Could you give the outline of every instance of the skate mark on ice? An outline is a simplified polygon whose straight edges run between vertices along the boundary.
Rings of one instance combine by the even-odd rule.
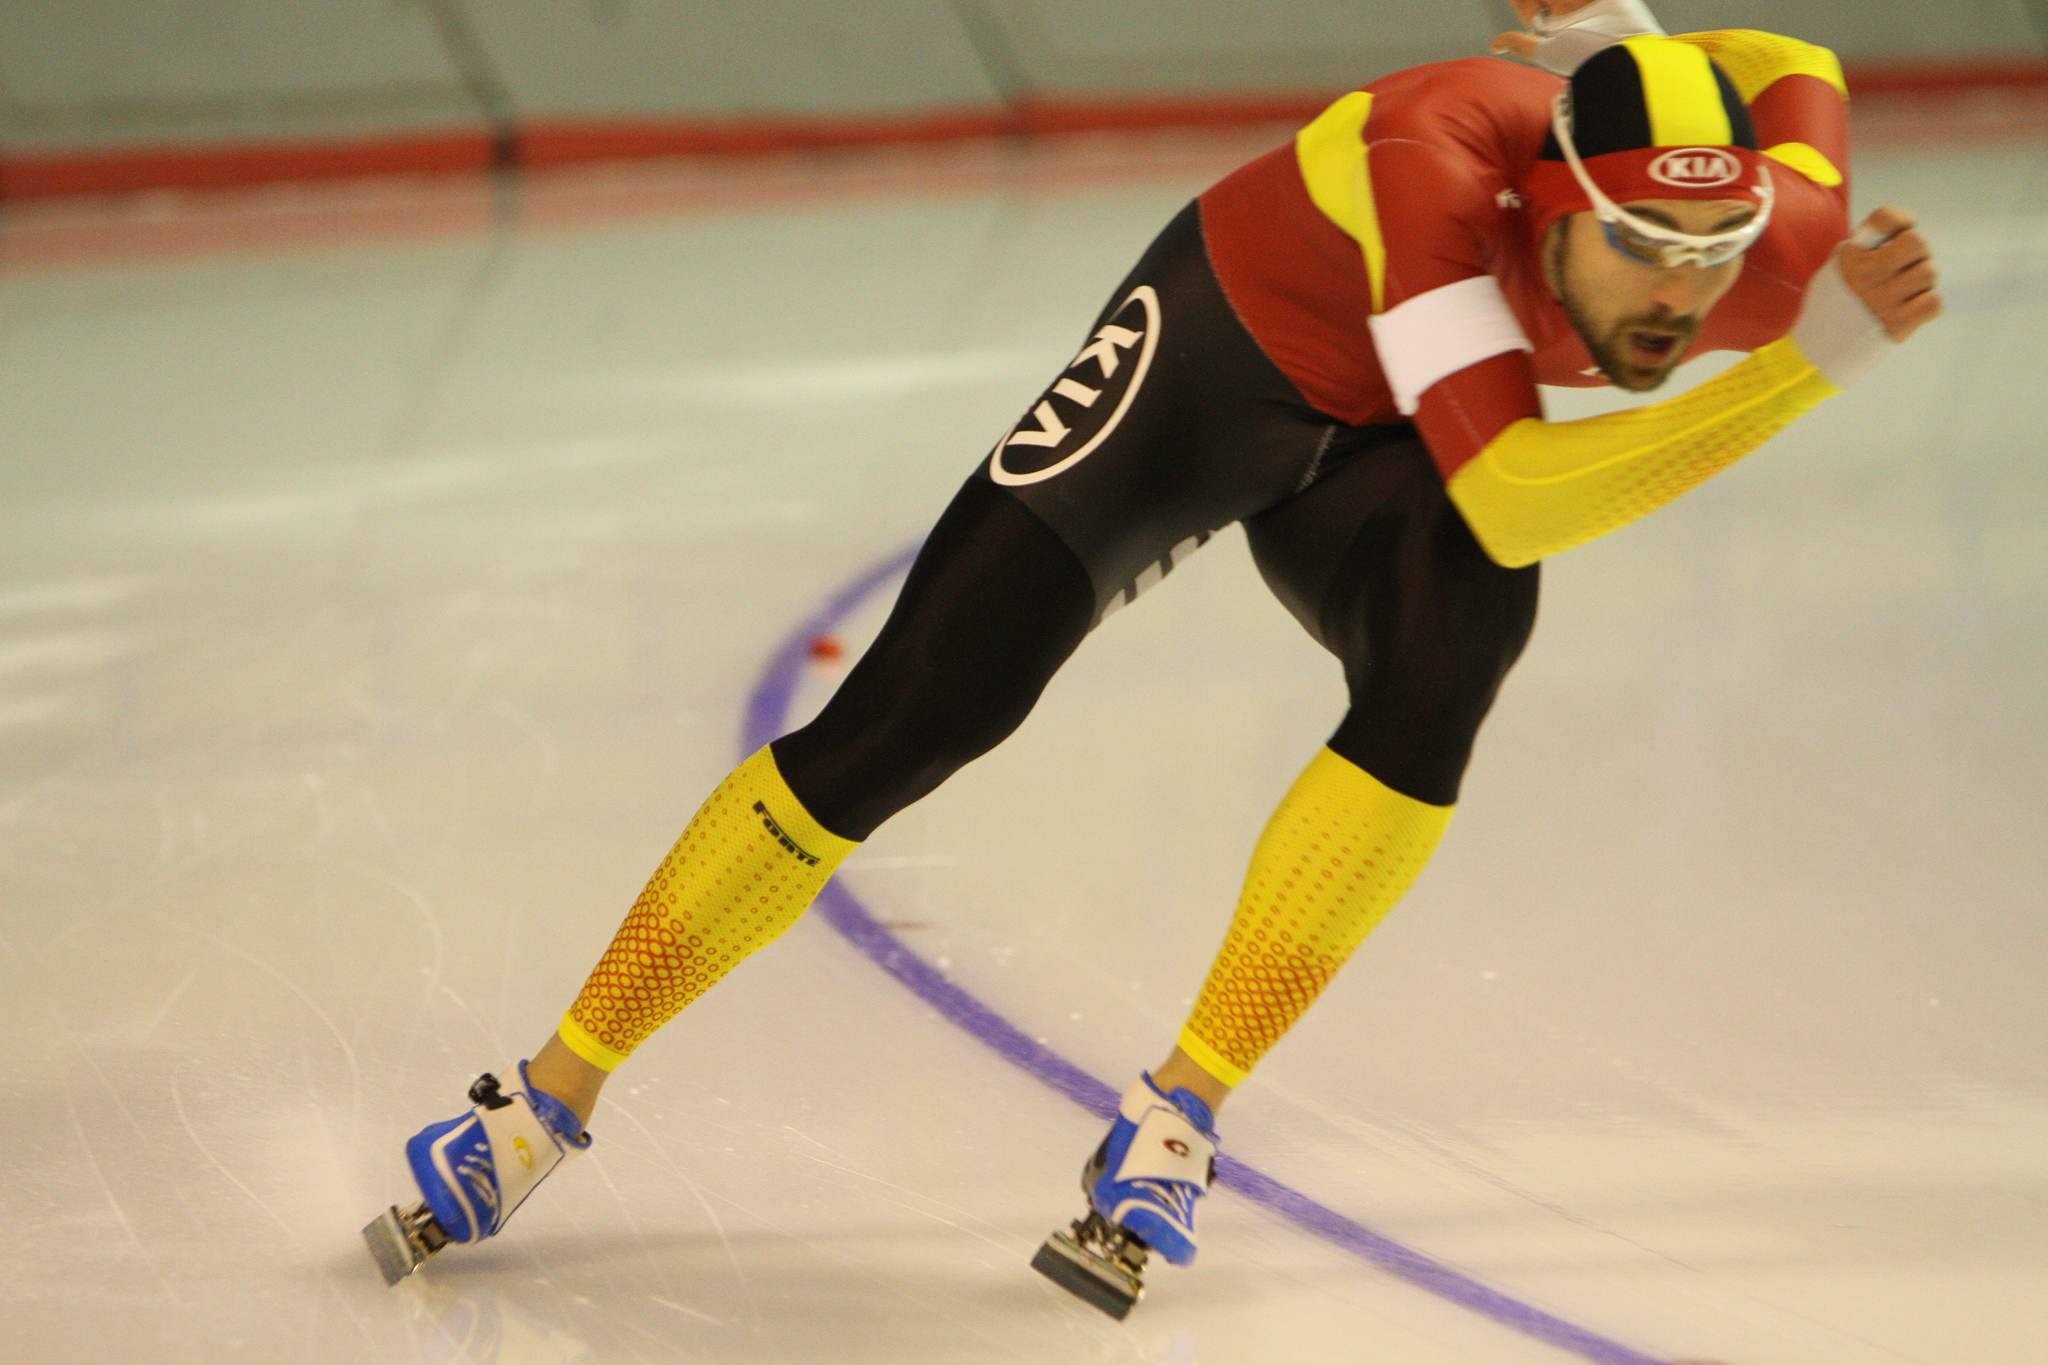
[[[1220,1156],[1216,1181],[1313,1235],[1432,1294],[1508,1328],[1602,1365],[1664,1365],[1663,1361],[1515,1299],[1364,1226],[1233,1157]],[[1104,1121],[1115,1112],[1120,1092],[1028,1035],[924,960],[881,924],[839,876],[827,883],[815,907],[834,931],[891,977],[990,1049]],[[811,640],[832,632],[868,598],[907,571],[917,551],[914,546],[871,566],[838,590],[786,636],[765,665],[743,711],[740,751],[750,754],[782,734],[808,662]]]
[[[431,957],[425,972],[427,984],[424,989],[431,992],[440,986],[445,950],[445,934],[439,917],[433,910],[429,897],[417,887],[370,866],[351,862],[346,864],[333,863],[329,865],[383,886],[397,894],[412,905],[419,914],[432,943]]]
[[[90,1141],[78,1109],[77,1098],[67,1077],[62,1083],[61,1092],[82,1151],[93,1168],[93,1172],[132,1241],[150,1265],[163,1296],[183,1312],[191,1307],[164,1269],[158,1252],[138,1234],[119,1200]],[[137,1139],[132,1151],[150,1151],[160,1134],[156,1129],[146,1129],[129,1106],[127,1090],[114,1084],[87,1046],[67,1030],[50,1026],[46,1032],[63,1040],[129,1126]],[[178,1205],[183,1209],[187,1225],[195,1229],[203,1224],[184,1181],[172,1180],[156,1182],[158,1188],[167,1188]],[[0,934],[0,948],[13,960],[45,975],[49,969],[41,957],[32,950],[20,948]],[[55,1004],[46,1000],[42,1011],[46,1021],[55,1019]],[[189,1316],[178,1321],[178,1329],[190,1336],[193,1330]]]
[[[332,1268],[306,1258],[304,1245],[298,1233],[283,1216],[221,1161],[200,1135],[190,1118],[183,1101],[177,1072],[173,1069],[168,1076],[173,1108],[184,1131],[206,1161],[237,1190],[258,1207],[284,1234],[301,1262],[315,1269],[329,1293],[343,1306],[353,1324],[366,1340],[374,1345],[375,1338],[367,1322],[346,1293],[335,1283],[335,1273]]]
[[[377,868],[351,861],[346,863],[327,862],[326,865],[393,891],[415,909],[431,942],[429,961],[421,972],[424,982],[421,994],[432,994],[440,988],[445,956],[445,934],[439,917],[433,909],[429,897],[420,889]],[[360,789],[374,817],[384,830],[388,846],[395,855],[401,852],[390,830],[372,788],[366,784]],[[453,1041],[443,1032],[436,1032],[441,1054],[453,1066],[457,1064]],[[404,1054],[408,1059],[419,1045],[422,1030],[407,1030]]]
[[[1007,1256],[1014,1248],[990,1233],[981,1231],[970,1223],[994,1230],[992,1225],[965,1210],[859,1168],[850,1157],[840,1153],[791,1125],[784,1124],[784,1131],[830,1155],[830,1159],[799,1151],[796,1155],[815,1164],[891,1192],[902,1198],[882,1197],[884,1202],[916,1214],[990,1246]],[[950,1217],[934,1211],[935,1207],[958,1217]]]
[[[650,1250],[647,1235],[633,1211],[614,1181],[607,1166],[599,1154],[593,1153],[584,1164],[604,1182],[635,1242],[644,1253]],[[649,1263],[661,1266],[663,1258],[655,1256],[648,1256]],[[664,1281],[670,1280],[667,1268],[663,1266],[661,1272]]]
[[[150,1259],[154,1265],[155,1259],[129,1219],[125,1209],[107,1177],[78,1112],[75,1099],[67,1081],[61,1088],[66,1110],[77,1137],[78,1149],[83,1154],[111,1209],[135,1249]],[[163,1280],[161,1268],[156,1267],[160,1285]]]
[[[137,595],[151,580],[140,573],[99,577],[62,580],[13,588],[0,592],[0,618],[68,612],[94,612],[116,607]]]
[[[165,1269],[161,1256],[138,1234],[107,1177],[81,1118],[71,1086],[67,1080],[62,1087],[63,1098],[72,1124],[77,1134],[79,1146],[120,1222],[138,1252],[148,1264],[160,1293],[183,1313],[189,1314],[190,1306]],[[180,1320],[179,1326],[187,1337],[194,1336],[189,1316]],[[195,1339],[192,1344],[195,1350],[200,1345]]]
[[[658,1296],[649,1295],[649,1301],[677,1312],[693,1319],[721,1328],[726,1325],[723,1320],[703,1312]]]
[[[750,1320],[759,1314],[754,1284],[746,1273],[722,1219],[701,1187],[665,1149],[656,1135],[628,1108],[601,1096],[597,1105],[639,1130],[648,1143],[650,1152],[683,1184],[703,1210],[720,1240],[722,1251],[748,1302]]]
[[[221,952],[255,967],[277,981],[302,1002],[330,1033],[342,1050],[349,1074],[350,1118],[349,1145],[351,1149],[359,1146],[361,1122],[362,1076],[356,1052],[334,1019],[297,980],[270,962],[211,932],[183,922],[159,911],[151,916],[161,923],[204,940]]]
[[[138,1150],[144,1150],[160,1135],[158,1127],[145,1127],[128,1102],[129,1090],[114,1083],[88,1048],[74,1040],[69,1044],[81,1065],[91,1072],[101,1090],[122,1116],[135,1136]],[[173,1180],[162,1184],[183,1209],[188,1226],[195,1231],[203,1228],[205,1224],[191,1194],[183,1182]],[[183,1300],[173,1293],[172,1299],[184,1307]]]
[[[148,1020],[137,1040],[143,1043],[155,1036],[167,1020],[171,1012],[183,997],[198,976],[200,970],[196,967],[187,970],[176,984],[167,998]]]
[[[560,746],[552,731],[545,726],[530,712],[505,697],[498,697],[488,709],[489,713],[502,718],[532,742],[538,750],[543,775],[552,778],[559,774],[561,763]]]
[[[900,855],[896,856],[881,856],[871,859],[863,859],[861,865],[864,872],[938,868],[951,868],[959,865],[959,858],[949,855]]]
[[[314,809],[316,829],[314,845],[318,848],[324,848],[333,842],[335,825],[323,775],[315,770],[304,770],[300,776],[300,782],[306,791]]]
[[[169,860],[178,847],[178,840],[175,821],[169,798],[168,788],[160,785],[153,795],[153,803],[158,819],[158,837],[157,860],[159,866]]]

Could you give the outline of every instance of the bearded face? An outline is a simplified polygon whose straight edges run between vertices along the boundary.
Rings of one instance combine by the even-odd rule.
[[[1659,388],[1687,354],[1709,311],[1734,285],[1743,266],[1741,257],[1709,268],[1691,264],[1668,268],[1642,262],[1609,240],[1607,229],[1592,212],[1572,214],[1551,228],[1545,265],[1545,275],[1603,375],[1618,388],[1641,393]],[[1708,235],[1740,225],[1756,206],[1740,201],[1672,200],[1640,200],[1625,205],[1629,212],[1652,223],[1695,235]]]

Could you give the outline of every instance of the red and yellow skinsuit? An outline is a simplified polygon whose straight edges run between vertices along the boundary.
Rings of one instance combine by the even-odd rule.
[[[1536,386],[1606,383],[1541,271],[1542,198],[1532,194],[1559,77],[1485,58],[1407,69],[1342,98],[1286,146],[1232,174],[1203,195],[1200,208],[1214,270],[1248,330],[1314,406],[1347,424],[1415,421],[1454,499],[1487,552],[1502,564],[1523,565],[1635,520],[1726,467],[1835,389],[1788,337],[1810,280],[1847,234],[1846,88],[1832,52],[1796,40],[1749,30],[1678,35],[1714,58],[1738,88],[1774,174],[1776,210],[1732,289],[1710,312],[1690,351],[1743,350],[1751,357],[1689,393],[1636,410],[1568,423],[1544,423]]]

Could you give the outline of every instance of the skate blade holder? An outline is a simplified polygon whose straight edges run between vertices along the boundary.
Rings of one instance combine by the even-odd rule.
[[[423,1202],[402,1210],[393,1205],[362,1229],[362,1236],[387,1285],[394,1286],[447,1244],[448,1238]]]
[[[1074,1222],[1069,1231],[1055,1231],[1032,1258],[1032,1269],[1118,1321],[1126,1317],[1143,1295],[1142,1273],[1146,1257],[1145,1246],[1092,1212],[1086,1219]]]

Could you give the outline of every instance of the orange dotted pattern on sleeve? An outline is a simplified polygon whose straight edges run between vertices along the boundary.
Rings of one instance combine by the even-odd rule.
[[[1731,79],[1745,104],[1754,103],[1759,95],[1779,80],[1789,76],[1810,76],[1826,82],[1846,97],[1848,90],[1840,61],[1832,51],[1800,40],[1762,31],[1720,30],[1673,35],[1677,40],[1702,48]]]
[[[827,831],[806,812],[781,777],[766,747],[737,768],[701,807],[639,897],[561,1024],[560,1037],[577,1055],[609,1071],[643,1041],[728,974],[739,962],[783,933],[799,919],[854,844]]]
[[[1750,357],[1683,395],[1644,407],[1558,424],[1525,419],[1511,425],[1452,478],[1450,495],[1492,559],[1518,568],[1592,539],[1653,512],[1739,460],[1837,390],[1788,337],[1759,347]]]
[[[1220,1080],[1235,1086],[1296,1022],[1372,930],[1409,888],[1441,839],[1452,810],[1419,802],[1390,789],[1362,769],[1326,749],[1310,764],[1275,812],[1257,846],[1229,932],[1181,1036],[1180,1048]]]

